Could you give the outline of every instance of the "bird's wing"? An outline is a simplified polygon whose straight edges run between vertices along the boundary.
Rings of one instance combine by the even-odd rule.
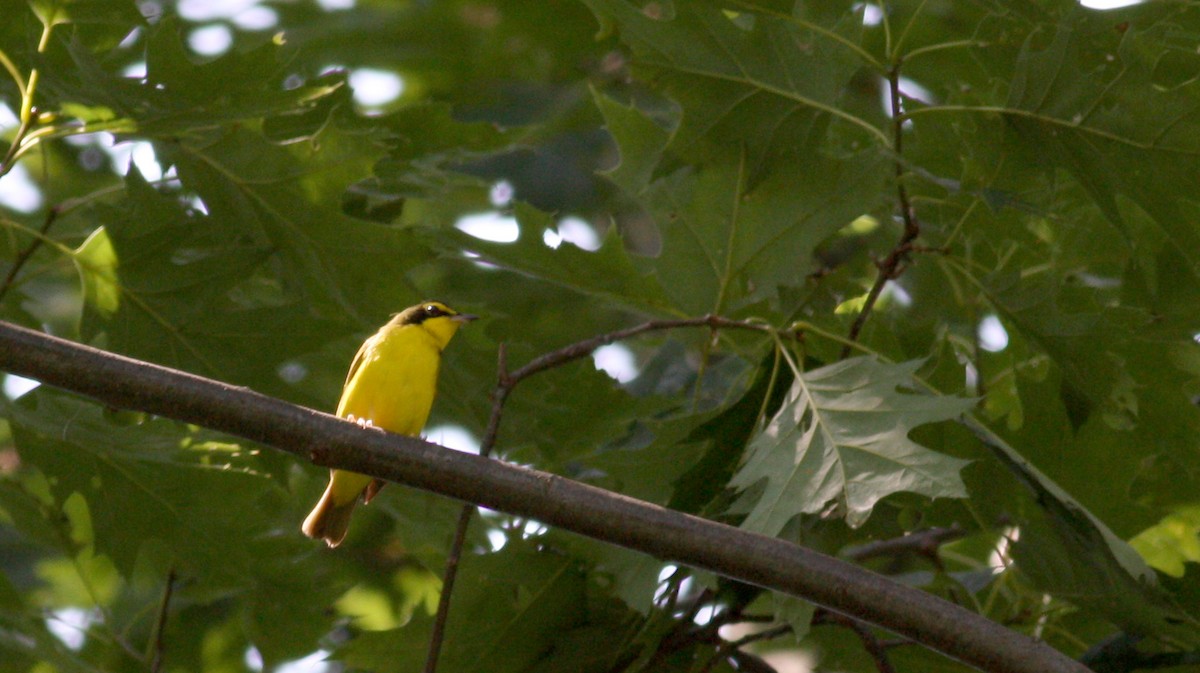
[[[364,360],[368,351],[372,348],[375,340],[373,336],[364,341],[356,354],[348,371],[347,376],[343,385],[343,393],[354,377]]]

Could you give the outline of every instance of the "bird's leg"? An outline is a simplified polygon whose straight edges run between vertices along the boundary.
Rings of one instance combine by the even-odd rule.
[[[364,490],[363,495],[363,503],[367,505],[387,482],[379,479],[373,479]],[[347,414],[346,419],[356,424],[365,429],[370,429],[382,432],[386,432],[385,428],[380,428],[373,425],[372,419],[366,418],[358,418],[351,414]]]

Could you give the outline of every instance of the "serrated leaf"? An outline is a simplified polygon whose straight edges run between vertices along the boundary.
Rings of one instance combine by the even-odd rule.
[[[1134,234],[1119,204],[1120,198],[1129,198],[1153,218],[1154,225],[1189,262],[1193,277],[1200,272],[1200,241],[1181,197],[1188,193],[1200,168],[1200,124],[1195,111],[1200,110],[1200,60],[1191,48],[1195,34],[1180,29],[1177,16],[1157,17],[1148,12],[1145,21],[1127,22],[1120,31],[1103,14],[1077,8],[1057,28],[1052,43],[1039,49],[1031,39],[1020,56],[1008,103],[1022,112],[1010,118],[1022,142],[1037,148],[1038,154],[1074,175],[1104,215],[1120,228],[1130,245]]]
[[[838,160],[813,155],[800,159],[755,185],[748,185],[744,153],[734,153],[727,161],[695,171],[683,170],[655,182],[646,190],[644,201],[663,233],[663,250],[651,264],[672,300],[687,314],[728,313],[763,299],[777,300],[780,286],[802,286],[820,264],[813,253],[820,243],[870,208],[878,197],[884,174],[879,155],[866,155]],[[780,308],[786,314],[792,307]]]
[[[872,123],[840,109],[838,103],[851,77],[864,65],[860,58],[832,36],[845,33],[851,41],[862,28],[861,18],[847,3],[810,23],[768,11],[739,13],[708,3],[673,3],[668,9],[659,5],[657,14],[622,0],[589,0],[587,4],[603,22],[615,27],[620,39],[632,47],[636,63],[684,108],[682,122],[671,148],[684,155],[703,156],[707,144],[745,143],[751,173],[757,173],[760,163],[770,153],[787,153],[807,144],[819,129],[822,115],[831,115],[876,138],[885,147],[890,142]],[[826,21],[832,24],[819,31],[809,29]],[[796,8],[801,15],[815,10]]]
[[[142,543],[154,538],[169,542],[182,569],[196,564],[215,574],[210,578],[237,585],[246,580],[243,569],[256,565],[247,539],[256,522],[244,514],[255,509],[260,495],[272,485],[246,469],[232,469],[228,455],[208,456],[185,448],[188,434],[182,425],[163,420],[123,425],[107,421],[99,407],[42,386],[9,407],[16,443],[23,459],[49,476],[56,502],[64,508],[76,493],[84,499],[92,533],[88,536],[98,552],[109,556],[125,576],[132,574]]]
[[[544,243],[544,232],[555,227],[555,220],[549,215],[525,203],[516,203],[514,213],[520,228],[518,239],[510,243],[499,243],[479,239],[457,230],[441,230],[430,235],[450,244],[450,249],[478,254],[485,261],[584,293],[620,302],[627,305],[659,313],[666,312],[670,304],[658,283],[635,266],[614,228],[606,234],[599,249],[589,252],[567,242],[554,249]]]
[[[654,172],[662,158],[673,131],[632,106],[626,106],[593,89],[593,99],[604,117],[606,128],[616,141],[620,154],[620,164],[604,173],[612,181],[631,195],[638,195],[651,180]],[[666,123],[678,124],[678,120],[670,120]]]
[[[955,419],[974,405],[970,399],[900,392],[913,386],[912,376],[921,363],[886,364],[861,356],[798,375],[778,414],[747,448],[746,462],[730,483],[744,490],[765,479],[765,489],[741,527],[775,536],[797,514],[822,512],[833,502],[853,527],[865,522],[877,501],[891,494],[908,490],[931,498],[967,496],[958,471],[968,462],[936,453],[909,440],[908,432],[923,424]]]
[[[172,141],[219,126],[279,115],[320,114],[327,118],[338,105],[347,103],[349,95],[344,78],[327,76],[284,86],[287,56],[284,49],[268,40],[250,51],[231,50],[208,62],[196,62],[183,43],[177,19],[169,14],[146,30],[146,78],[134,79],[114,71],[104,54],[96,53],[75,34],[67,48],[73,67],[50,69],[39,94],[46,93],[44,105],[57,108],[68,117],[74,111],[85,111],[84,121],[96,120],[90,129]],[[138,20],[142,20],[133,3],[115,2],[133,11]]]
[[[96,216],[102,223],[75,253],[74,258],[84,284],[86,306],[81,330],[88,339],[104,333],[108,347],[140,358],[189,369],[230,380],[257,381],[256,386],[269,389],[277,367],[285,359],[316,345],[330,322],[313,317],[301,321],[308,308],[284,295],[261,270],[270,261],[270,250],[265,242],[257,242],[235,232],[232,221],[216,219],[186,208],[177,197],[156,192],[135,171],[127,177],[125,199],[112,206],[97,207]],[[265,349],[262,343],[273,340],[268,326],[288,321],[296,327],[290,338]]]
[[[401,307],[416,300],[417,293],[404,285],[405,271],[428,259],[420,245],[406,232],[346,216],[336,208],[336,200],[351,181],[367,173],[372,157],[362,139],[331,128],[321,135],[318,146],[299,144],[279,148],[251,132],[234,129],[217,134],[203,142],[173,148],[168,154],[186,184],[194,188],[214,218],[231,228],[237,225],[257,243],[271,246],[286,262],[282,272],[288,284],[299,289],[310,310],[320,313],[359,315],[376,312],[380,306]]]
[[[1064,501],[1048,499],[1040,504],[1045,508],[1046,517],[1026,518],[1022,525],[1021,538],[1013,548],[1013,556],[1021,570],[1039,586],[1077,605],[1089,607],[1130,633],[1157,636],[1176,646],[1194,648],[1200,641],[1200,615],[1194,614],[1194,608],[1182,604],[1158,585],[1149,569],[1145,575],[1135,575],[1128,571],[1129,565],[1143,562],[1127,544],[1109,537],[1111,532],[1091,520],[1089,513]]]

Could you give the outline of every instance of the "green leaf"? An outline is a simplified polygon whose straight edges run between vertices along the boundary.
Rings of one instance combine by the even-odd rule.
[[[662,230],[663,251],[650,263],[674,304],[687,314],[731,313],[765,299],[780,302],[780,287],[800,287],[821,265],[814,253],[818,245],[875,205],[885,174],[880,156],[872,153],[839,159],[810,155],[795,160],[756,184],[751,184],[745,151],[729,153],[722,162],[696,171],[685,169],[657,181],[646,190],[643,202]],[[795,306],[780,306],[780,313],[790,313]]]
[[[1104,535],[1109,531],[1096,525],[1085,512],[1067,507],[1061,501],[1049,500],[1045,505],[1047,517],[1027,517],[1022,526],[1021,537],[1013,551],[1018,567],[1038,585],[1075,604],[1090,608],[1131,633],[1157,636],[1177,646],[1194,648],[1200,641],[1200,618],[1191,606],[1182,605],[1156,584],[1153,574],[1138,576],[1128,572],[1129,554],[1137,554],[1121,541],[1118,545]]]
[[[707,445],[702,456],[674,481],[675,488],[668,506],[672,509],[698,514],[709,508],[726,489],[738,466],[745,448],[757,431],[763,416],[770,417],[777,412],[791,386],[792,373],[781,361],[783,356],[777,351],[765,357],[751,385],[737,401],[690,430],[686,438],[686,442],[705,442]]]
[[[772,592],[771,596],[775,617],[788,624],[792,627],[792,636],[799,642],[810,631],[813,616],[816,610],[816,606],[810,602],[788,595],[776,592]]]
[[[623,303],[629,306],[658,313],[667,312],[670,305],[663,290],[656,281],[637,268],[614,229],[610,229],[598,250],[587,251],[567,242],[554,249],[545,244],[543,234],[556,228],[555,220],[548,214],[519,201],[513,209],[520,228],[518,239],[511,243],[492,242],[476,238],[457,230],[445,230],[437,233],[437,238],[449,244],[450,249],[476,254],[485,261],[583,293]]]
[[[1117,31],[1103,14],[1078,8],[1057,27],[1052,43],[1040,48],[1032,39],[1021,53],[1008,104],[1021,112],[1010,118],[1022,142],[1038,148],[1039,156],[1070,172],[1111,222],[1121,227],[1128,246],[1135,236],[1118,201],[1127,198],[1151,215],[1155,227],[1189,262],[1193,277],[1200,272],[1200,241],[1182,201],[1200,167],[1200,124],[1194,111],[1200,109],[1200,60],[1189,46],[1191,38],[1177,26],[1178,17],[1145,12],[1146,17]]]
[[[1077,604],[1089,606],[1131,632],[1162,635],[1179,642],[1195,643],[1200,636],[1200,617],[1189,614],[1158,588],[1156,575],[1132,546],[1115,535],[1110,528],[1016,451],[1012,446],[973,419],[966,422],[1000,461],[1029,489],[1041,511],[1036,515],[1022,516],[1022,530],[1014,555],[1023,571],[1044,589]]]
[[[75,258],[83,286],[85,302],[101,315],[110,316],[118,312],[121,306],[121,290],[116,270],[117,264],[117,256],[105,227],[98,227],[75,252]]]
[[[16,442],[23,458],[49,476],[57,506],[66,508],[72,497],[82,497],[87,507],[76,517],[90,530],[78,541],[86,545],[93,541],[97,551],[110,557],[124,576],[132,575],[142,544],[154,538],[168,543],[179,567],[213,573],[208,580],[237,586],[245,581],[245,570],[258,564],[249,541],[251,535],[262,532],[263,519],[248,515],[261,507],[262,496],[277,487],[253,472],[243,456],[206,452],[185,427],[172,421],[154,420],[124,424],[113,423],[98,407],[43,386],[21,398],[21,402],[9,406]]]
[[[134,171],[127,179],[126,199],[114,207],[98,207],[96,215],[105,223],[76,251],[75,260],[83,280],[87,305],[81,330],[89,339],[104,333],[109,347],[141,358],[216,375],[229,380],[278,380],[275,371],[283,360],[315,345],[329,322],[298,319],[306,310],[294,299],[287,299],[261,270],[270,261],[270,247],[231,230],[234,222],[200,214],[183,206],[177,197],[157,193]],[[262,330],[268,320],[294,319],[293,337],[268,349],[263,346],[273,337]],[[271,358],[249,356],[270,351]]]
[[[142,23],[142,17],[134,4],[120,0],[29,0],[29,6],[44,26],[49,27],[65,24],[105,23],[118,25]]]
[[[389,153],[374,166],[375,177],[357,189],[369,195],[379,192],[391,199],[416,198],[430,199],[448,196],[456,182],[454,174],[468,162],[497,153],[514,145],[520,138],[520,131],[506,130],[487,122],[465,122],[454,119],[450,105],[425,103],[404,107],[381,120]]]
[[[1184,577],[1186,563],[1200,564],[1200,505],[1180,508],[1155,525],[1143,531],[1129,541],[1131,546],[1153,567],[1173,577]]]
[[[966,497],[966,491],[958,473],[967,462],[935,453],[910,440],[907,433],[920,425],[957,418],[974,404],[968,399],[917,394],[901,390],[914,387],[912,376],[921,363],[889,365],[861,356],[798,375],[778,414],[748,447],[746,461],[730,484],[744,490],[765,479],[766,487],[741,527],[770,535],[778,534],[796,514],[819,513],[833,503],[851,526],[862,525],[878,501],[893,493],[908,491],[931,497]]]
[[[586,4],[632,48],[637,66],[685,108],[681,126],[672,141],[673,150],[704,155],[704,145],[746,144],[750,173],[757,173],[760,163],[768,154],[789,153],[824,131],[819,121],[827,115],[842,121],[884,147],[891,142],[872,122],[841,109],[839,103],[852,76],[864,65],[861,55],[846,47],[862,29],[862,18],[846,3],[818,10],[797,9],[797,17],[770,12],[732,12],[714,3],[694,2],[657,6],[658,12],[644,10],[625,0],[588,0]]]
[[[673,128],[664,127],[664,123],[673,126],[678,125],[678,119],[669,119],[663,122],[651,118],[634,107],[623,105],[593,88],[593,97],[605,120],[605,127],[617,143],[620,154],[620,163],[603,174],[630,195],[638,195],[649,184],[669,142]]]
[[[179,22],[170,13],[145,31],[145,79],[128,78],[113,68],[111,60],[123,50],[117,45],[106,54],[99,54],[76,32],[66,50],[73,68],[49,69],[38,92],[43,106],[89,123],[88,130],[130,134],[174,142],[222,125],[259,120],[265,117],[304,115],[326,119],[337,107],[346,105],[350,97],[343,77],[319,77],[309,81],[284,83],[288,51],[271,41],[259,42],[257,48],[245,51],[233,50],[207,62],[197,62],[182,42]],[[143,21],[135,6],[125,2],[111,3],[132,11],[139,22]],[[116,18],[111,11],[106,18]]]
[[[469,555],[463,559],[453,599],[439,669],[451,673],[478,671],[516,672],[525,670],[547,653],[562,632],[584,624],[587,612],[584,597],[584,576],[571,558],[546,551],[538,551],[530,542],[511,540],[502,551],[483,555]],[[422,616],[409,625],[396,630],[365,634],[353,640],[335,655],[349,665],[381,671],[410,671],[424,656],[423,640],[428,619]]]

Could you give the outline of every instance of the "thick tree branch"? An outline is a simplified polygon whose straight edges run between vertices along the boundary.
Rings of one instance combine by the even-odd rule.
[[[377,432],[365,432],[353,423],[243,388],[115,355],[0,321],[0,369],[94,398],[114,407],[134,409],[208,427],[288,452],[321,466],[355,471],[540,521],[573,532],[803,598],[886,629],[986,671],[997,673],[1085,673],[1087,669],[1044,643],[1015,632],[951,603],[794,544],[674,511],[554,475],[442,448],[419,439]]]

